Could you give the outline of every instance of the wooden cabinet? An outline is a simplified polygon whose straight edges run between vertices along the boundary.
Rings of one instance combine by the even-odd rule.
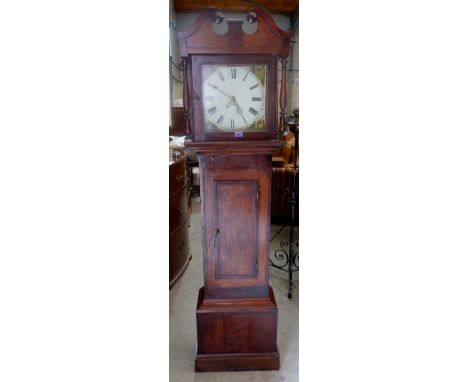
[[[187,179],[186,158],[185,156],[170,164],[169,173],[169,286],[172,287],[173,285],[182,274],[186,268],[191,257],[190,252],[190,246],[188,233],[190,214],[191,211],[189,189]]]

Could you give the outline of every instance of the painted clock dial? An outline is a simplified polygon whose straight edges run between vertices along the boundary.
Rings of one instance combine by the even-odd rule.
[[[208,132],[221,131],[265,131],[265,79],[266,69],[265,65],[234,66],[202,65],[202,99],[204,122],[204,130]]]

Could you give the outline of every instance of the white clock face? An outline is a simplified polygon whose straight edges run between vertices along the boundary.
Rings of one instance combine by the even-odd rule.
[[[204,65],[202,69],[203,87],[203,107],[205,131],[265,131],[265,88],[264,84],[266,69],[264,65],[234,66]]]

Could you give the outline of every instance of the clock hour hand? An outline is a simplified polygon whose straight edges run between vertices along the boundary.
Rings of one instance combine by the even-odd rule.
[[[235,97],[230,95],[226,93],[215,85],[208,83],[208,85],[222,94],[226,96],[229,100],[228,105],[227,103],[226,108],[229,108],[231,105],[235,105],[236,107],[236,111],[239,115],[240,114],[242,113],[242,109],[241,109],[236,101]]]

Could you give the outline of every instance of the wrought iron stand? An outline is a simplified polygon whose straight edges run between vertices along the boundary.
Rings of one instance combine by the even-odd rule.
[[[269,264],[278,269],[288,272],[288,280],[289,284],[288,293],[288,298],[292,297],[292,273],[299,271],[299,241],[294,241],[294,234],[297,200],[297,177],[299,169],[296,167],[299,144],[299,135],[297,129],[295,144],[296,148],[294,161],[293,176],[291,187],[291,197],[288,218],[289,216],[289,241],[285,240],[280,240],[280,249],[274,250],[273,259],[270,255]]]

